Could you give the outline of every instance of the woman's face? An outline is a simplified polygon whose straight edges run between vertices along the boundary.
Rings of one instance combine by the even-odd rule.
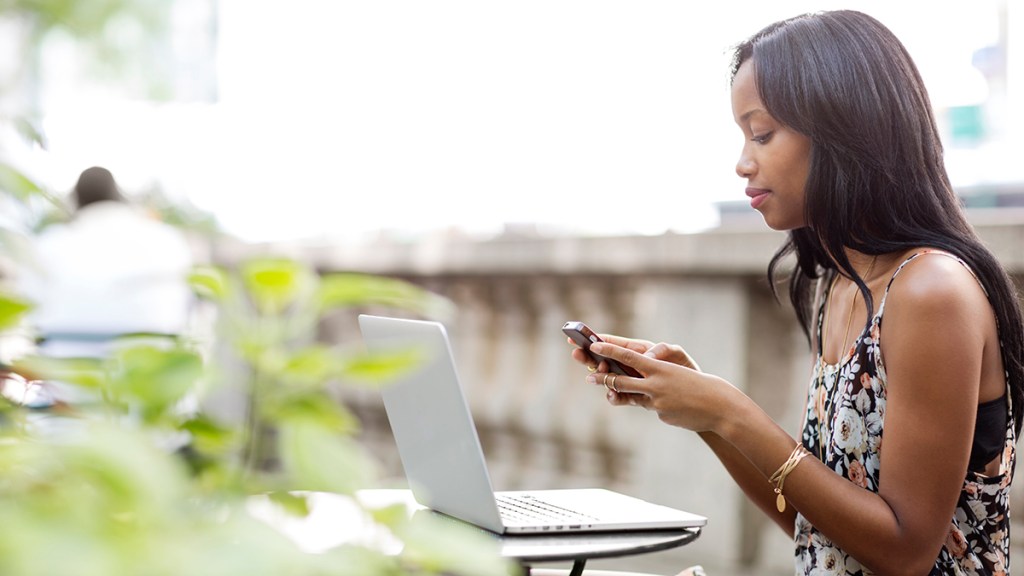
[[[792,130],[769,115],[757,92],[753,63],[749,60],[738,69],[732,83],[732,105],[735,121],[744,133],[745,141],[736,169],[737,174],[748,181],[746,192],[750,199],[751,207],[760,211],[767,225],[776,230],[792,230],[806,226],[804,212],[806,183],[810,166],[811,140],[806,136]]]

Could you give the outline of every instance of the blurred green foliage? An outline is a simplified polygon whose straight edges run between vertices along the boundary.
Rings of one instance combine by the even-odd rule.
[[[10,328],[18,324],[25,313],[31,309],[31,304],[16,296],[0,292],[0,330]]]
[[[5,131],[16,134],[31,147],[46,149],[48,144],[42,125],[44,111],[39,109],[39,87],[42,70],[41,52],[48,39],[57,36],[74,42],[76,54],[93,80],[100,79],[129,91],[136,97],[161,100],[172,96],[171,71],[162,55],[170,44],[169,31],[175,2],[163,0],[0,0],[0,22],[12,24],[4,28],[5,32],[15,30],[15,41],[5,44],[16,47],[16,52],[3,55],[7,63],[0,78],[0,206],[10,212],[7,227],[0,218],[0,247],[17,259],[20,240],[16,235],[40,230],[53,223],[65,221],[72,215],[63,199],[10,160],[4,152]],[[133,200],[169,224],[208,234],[217,233],[217,224],[212,216],[185,202],[169,200],[159,188],[139,192]],[[2,196],[13,198],[17,202],[4,206]]]
[[[38,50],[49,37],[58,35],[74,40],[84,62],[90,65],[91,75],[124,81],[129,77],[143,83],[144,93],[139,95],[152,99],[168,95],[167,78],[159,72],[159,66],[153,52],[165,39],[174,3],[163,0],[0,0],[0,14],[4,19],[18,22],[23,32],[22,54],[16,61],[20,66],[0,89],[12,85],[32,85],[39,78]],[[30,108],[22,119],[25,127],[36,126],[39,111],[32,109],[33,102],[27,102]]]
[[[495,542],[478,531],[419,515],[412,518],[396,508],[363,508],[376,527],[400,541],[402,550],[385,552],[371,544],[345,543],[313,555],[252,511],[254,502],[268,502],[278,514],[298,518],[308,513],[311,490],[347,495],[375,485],[375,461],[358,441],[359,421],[336,394],[340,386],[380,386],[420,360],[416,349],[370,356],[351,343],[327,344],[316,338],[319,325],[329,316],[369,306],[435,317],[449,313],[448,301],[400,280],[357,274],[322,274],[286,258],[259,258],[233,268],[199,267],[189,280],[196,293],[216,307],[217,327],[212,348],[183,339],[172,343],[126,338],[105,358],[52,359],[27,355],[0,369],[4,392],[0,403],[0,574],[71,576],[148,576],[206,574],[221,576],[460,574],[505,576],[512,567],[499,557]],[[77,39],[101,69],[137,71],[139,54],[163,31],[172,2],[159,0],[0,0],[0,19],[19,22],[24,33],[22,53],[6,56],[18,65],[10,77],[0,78],[0,97],[19,83],[31,85],[38,73],[38,47],[54,32]],[[0,219],[0,249],[10,256],[19,241],[45,223],[68,217],[61,200],[8,160],[0,146],[0,203],[21,213]],[[0,128],[10,128],[33,146],[47,147],[32,99],[22,108],[0,114]],[[59,382],[77,390],[88,400],[38,409],[22,402],[39,382]],[[228,389],[245,399],[245,421],[231,421],[206,409],[206,399]],[[0,332],[20,325],[32,302],[6,293],[0,284]],[[213,227],[208,218],[156,195],[152,204],[167,221]]]
[[[370,307],[398,308],[433,315],[449,313],[449,301],[401,280],[354,274],[320,275],[292,259],[262,258],[246,261],[236,268],[198,267],[190,279],[197,292],[217,305],[219,329],[216,347],[205,351],[184,340],[169,347],[127,338],[109,357],[93,359],[22,358],[14,367],[43,381],[62,381],[93,393],[94,401],[41,412],[7,401],[0,416],[0,573],[72,575],[283,575],[510,574],[511,566],[499,557],[495,541],[476,530],[390,508],[364,510],[367,515],[403,544],[400,554],[348,543],[317,554],[308,553],[250,510],[254,497],[261,495],[280,513],[299,517],[309,512],[308,495],[319,492],[348,495],[375,485],[375,460],[357,440],[359,421],[331,391],[341,385],[380,386],[420,360],[416,349],[373,356],[350,344],[329,345],[316,340],[316,328],[327,315]],[[234,425],[200,409],[181,409],[187,398],[202,400],[226,387],[240,389],[248,402],[245,423]],[[172,450],[162,447],[166,438],[187,438],[185,449]],[[26,309],[16,304],[5,315],[11,320]],[[59,420],[73,424],[73,433],[60,433]]]

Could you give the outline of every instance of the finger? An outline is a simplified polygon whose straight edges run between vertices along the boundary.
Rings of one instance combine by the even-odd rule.
[[[596,343],[591,346],[591,351],[598,355],[615,360],[634,368],[646,375],[657,366],[658,361],[643,354],[629,349],[607,343]]]
[[[649,391],[649,383],[643,378],[635,378],[619,374],[615,374],[613,379],[610,375],[608,378],[608,384],[612,386],[616,392],[621,394],[640,395],[646,396]]]
[[[599,372],[588,374],[585,379],[588,384],[602,386],[613,392],[619,392],[619,386],[625,376],[605,371],[597,371]]]
[[[628,401],[625,394],[621,394],[607,389],[606,394],[606,398],[608,402],[614,406],[628,405]]]
[[[646,398],[649,394],[649,383],[643,378],[634,378],[619,374],[614,374],[606,372],[597,372],[586,377],[586,382],[590,384],[600,385],[604,386],[613,392],[630,395],[640,395]]]
[[[616,406],[633,406],[649,408],[650,399],[646,396],[640,394],[617,392],[609,390],[606,393],[606,398],[609,403]]]
[[[658,360],[674,363],[697,371],[701,371],[699,366],[695,360],[680,346],[662,342],[654,345],[643,354]]]
[[[643,355],[660,360],[665,360],[669,358],[673,351],[669,345],[663,342],[661,342],[649,348]]]
[[[642,353],[652,346],[654,344],[648,341],[626,338],[611,334],[600,334],[599,336],[606,342],[607,342]]]
[[[572,351],[572,358],[577,362],[584,365],[591,372],[597,371],[598,365],[594,363],[591,357],[586,352],[579,348]]]
[[[606,383],[608,376],[608,372],[602,372],[598,371],[598,372],[591,373],[586,376],[585,380],[588,384],[607,387]]]
[[[684,357],[684,362],[681,364],[698,372],[703,372],[697,363],[685,350],[681,350]]]

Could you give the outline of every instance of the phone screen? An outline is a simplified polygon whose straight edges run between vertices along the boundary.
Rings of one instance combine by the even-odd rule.
[[[577,321],[570,321],[563,324],[562,331],[567,335],[579,346],[589,354],[591,358],[595,363],[606,362],[610,371],[617,374],[640,378],[642,375],[637,371],[631,367],[621,364],[614,360],[594,353],[590,351],[590,345],[595,342],[602,342],[601,338],[589,327],[585,323]]]

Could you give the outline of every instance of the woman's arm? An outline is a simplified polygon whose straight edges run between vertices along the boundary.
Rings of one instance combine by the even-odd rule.
[[[698,432],[698,434],[720,461],[736,483],[751,501],[789,536],[794,536],[796,510],[791,506],[787,506],[784,512],[780,513],[776,507],[776,495],[767,480],[768,477],[759,470],[734,446],[713,432]]]
[[[779,513],[775,504],[775,495],[765,475],[751,465],[750,461],[727,442],[713,432],[700,432],[699,435],[713,452],[743,492],[788,535],[793,535],[795,523],[795,510],[788,508],[783,513]],[[640,353],[648,357],[686,367],[699,372],[700,368],[696,362],[682,347],[665,343],[654,344],[650,341],[623,338],[618,336],[602,334],[604,340]],[[573,351],[573,356],[578,362],[589,365],[590,360],[580,349]],[[600,381],[603,377],[598,379],[597,385],[603,385]]]
[[[983,352],[995,334],[994,321],[988,302],[973,277],[954,260],[931,257],[905,269],[888,298],[882,344],[887,373],[885,429],[880,468],[879,493],[868,491],[840,476],[815,459],[806,457],[785,480],[786,507],[798,509],[813,525],[845,551],[877,573],[927,573],[945,540],[967,467],[979,391]],[[609,393],[614,404],[632,401],[656,412],[663,421],[695,431],[713,433],[748,461],[750,468],[720,445],[716,451],[746,491],[754,472],[769,478],[789,456],[797,442],[744,394],[720,378],[649,358],[622,348],[599,344],[594,351],[631,365],[646,375],[644,379],[617,377],[616,386],[619,390],[643,395],[628,397]],[[764,497],[754,499],[764,509]]]

